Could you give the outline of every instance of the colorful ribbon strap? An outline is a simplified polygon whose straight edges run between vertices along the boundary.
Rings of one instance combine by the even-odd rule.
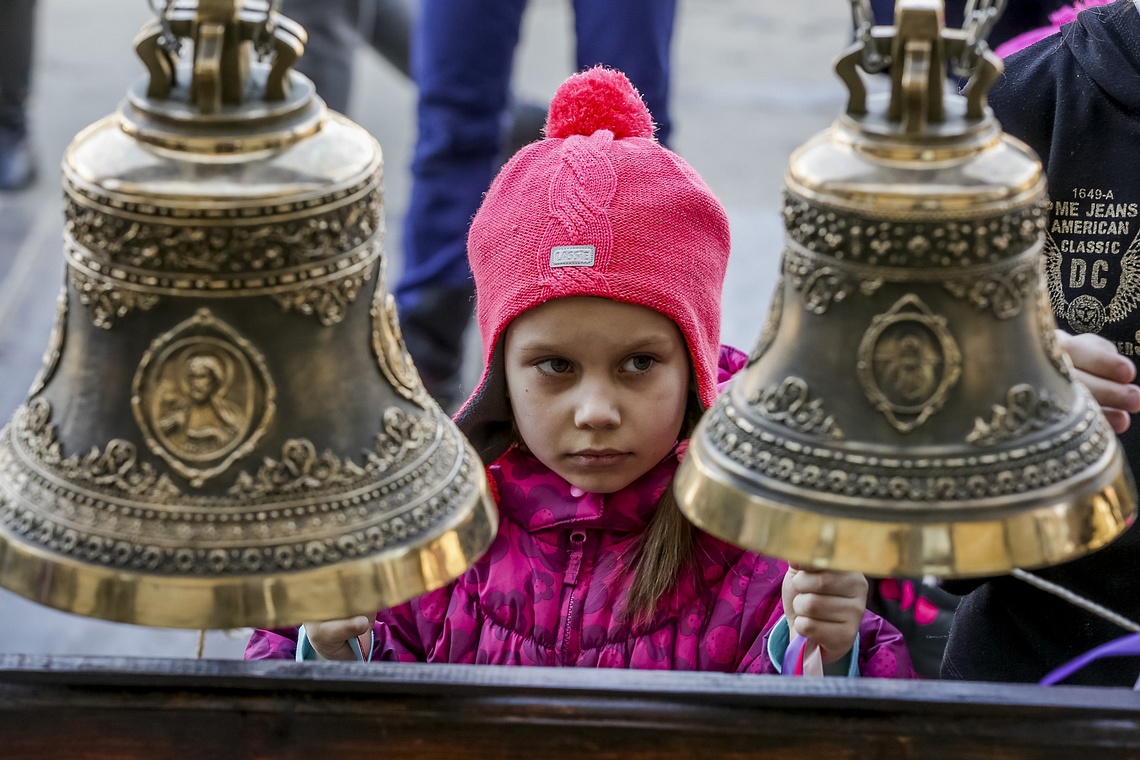
[[[1130,634],[1097,647],[1074,659],[1050,672],[1040,681],[1040,685],[1053,685],[1072,675],[1093,661],[1105,657],[1132,656],[1140,656],[1140,634]],[[1133,690],[1140,691],[1140,679]]]

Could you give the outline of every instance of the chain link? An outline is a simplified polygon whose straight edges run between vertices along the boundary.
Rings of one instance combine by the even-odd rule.
[[[254,33],[253,42],[259,61],[264,61],[274,53],[274,37],[276,29],[276,16],[279,12],[282,0],[269,0],[264,21],[259,25]]]
[[[175,0],[148,0],[151,9],[159,19],[162,31],[158,41],[160,47],[175,57],[179,56],[182,50],[182,43],[179,37],[173,32],[170,22],[170,16]]]
[[[880,73],[888,67],[889,61],[881,55],[872,38],[871,30],[875,25],[870,0],[850,0],[850,3],[855,31],[855,39],[863,45],[862,58],[862,66],[865,71],[871,74]]]
[[[967,33],[964,52],[953,61],[953,69],[956,76],[967,77],[972,74],[984,52],[988,49],[986,38],[1004,11],[1008,0],[968,0],[964,14],[963,30]],[[863,45],[862,58],[862,68],[870,74],[881,73],[891,62],[880,53],[872,38],[871,31],[875,24],[870,0],[850,0],[855,36],[855,40]]]
[[[1003,14],[1008,0],[968,0],[965,8],[963,29],[966,33],[966,41],[962,55],[953,61],[953,72],[960,77],[967,77],[971,76],[988,47],[986,40],[994,25]]]

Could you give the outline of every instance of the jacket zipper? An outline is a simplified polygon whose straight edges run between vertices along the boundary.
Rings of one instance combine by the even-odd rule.
[[[560,649],[560,658],[563,664],[567,664],[574,606],[576,586],[581,565],[586,537],[585,533],[579,530],[574,530],[570,536],[570,552],[563,580],[564,595],[563,612],[564,625]]]

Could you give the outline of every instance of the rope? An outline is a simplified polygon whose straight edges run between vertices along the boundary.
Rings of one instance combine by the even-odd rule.
[[[1011,575],[1035,587],[1052,594],[1072,604],[1134,633],[1140,633],[1140,624],[1071,591],[1026,571],[1016,568],[1011,571]]]

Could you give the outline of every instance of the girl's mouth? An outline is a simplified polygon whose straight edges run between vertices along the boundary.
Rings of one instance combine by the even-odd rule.
[[[586,449],[569,453],[569,458],[581,467],[590,468],[604,468],[613,466],[622,462],[627,458],[632,456],[632,452],[621,451],[612,449]]]

